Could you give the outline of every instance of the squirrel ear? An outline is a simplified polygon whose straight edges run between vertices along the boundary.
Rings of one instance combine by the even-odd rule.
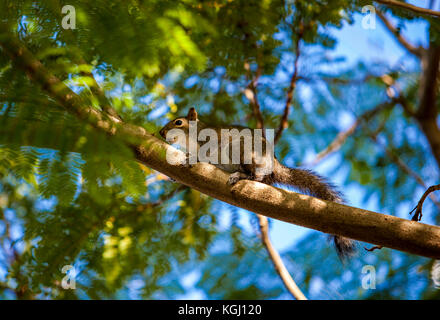
[[[196,121],[198,117],[197,113],[194,107],[193,107],[188,111],[187,118],[190,121]]]

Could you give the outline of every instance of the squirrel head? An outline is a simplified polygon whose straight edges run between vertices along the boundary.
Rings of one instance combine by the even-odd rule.
[[[198,116],[196,110],[192,106],[188,112],[187,116],[185,117],[179,117],[167,123],[159,132],[159,133],[164,139],[168,139],[166,137],[168,132],[173,129],[179,129],[183,130],[187,135],[189,131],[189,122],[192,121],[198,121]],[[174,141],[170,141],[168,142],[172,142]]]

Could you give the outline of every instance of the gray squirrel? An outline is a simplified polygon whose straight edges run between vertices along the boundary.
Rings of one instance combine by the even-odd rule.
[[[341,203],[344,203],[342,194],[336,190],[335,186],[319,175],[310,170],[295,168],[289,168],[280,163],[272,153],[266,152],[268,148],[265,137],[263,135],[260,140],[263,141],[261,153],[257,153],[252,150],[246,150],[243,137],[239,137],[239,141],[240,145],[238,158],[232,161],[230,149],[229,149],[227,163],[223,161],[216,161],[210,162],[217,167],[230,173],[228,184],[232,185],[243,179],[258,181],[269,185],[278,184],[292,186],[300,192],[306,194],[325,200]],[[179,145],[184,150],[188,152],[191,143],[196,146],[193,150],[198,151],[203,148],[204,142],[199,137],[202,130],[207,129],[215,133],[219,137],[223,135],[222,130],[230,130],[235,129],[240,130],[247,129],[254,140],[257,130],[238,126],[232,126],[214,127],[204,123],[199,120],[195,108],[191,108],[186,117],[179,117],[167,123],[158,133],[170,143]],[[356,250],[356,242],[348,238],[336,235],[331,235],[339,258],[343,261],[347,258],[353,255]],[[209,159],[216,159],[220,160],[223,146],[216,139],[214,150],[210,150],[211,153]],[[234,144],[232,136],[228,136],[228,149]],[[195,131],[196,135],[191,135],[190,125],[196,124]],[[181,135],[171,134],[173,129],[178,129]],[[198,159],[198,161],[209,162],[205,161]],[[251,161],[244,161],[249,158]]]

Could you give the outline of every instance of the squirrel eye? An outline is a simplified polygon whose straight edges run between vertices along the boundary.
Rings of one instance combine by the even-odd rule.
[[[175,120],[175,125],[179,125],[178,126],[182,125],[183,121],[182,123],[182,120],[177,120],[176,122]]]

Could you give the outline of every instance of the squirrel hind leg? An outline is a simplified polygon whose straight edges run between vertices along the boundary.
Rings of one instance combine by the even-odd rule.
[[[235,172],[230,174],[227,184],[233,186],[231,185],[235,185],[238,181],[246,179],[250,178],[248,177],[250,176],[242,172],[238,171]]]

